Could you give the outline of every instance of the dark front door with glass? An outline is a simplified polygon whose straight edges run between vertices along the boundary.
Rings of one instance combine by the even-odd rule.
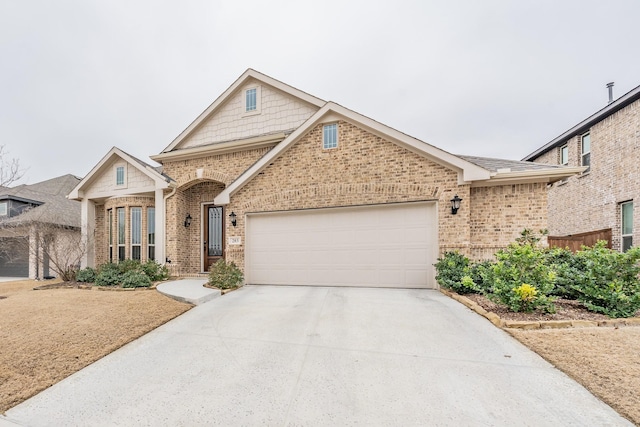
[[[223,257],[224,228],[223,225],[223,208],[219,206],[209,205],[204,205],[204,210],[203,215],[204,219],[203,236],[203,262],[204,270],[208,271],[210,266]]]

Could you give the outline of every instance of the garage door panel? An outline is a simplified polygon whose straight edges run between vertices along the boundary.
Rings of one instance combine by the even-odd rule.
[[[247,217],[245,271],[248,284],[278,284],[297,285],[415,287],[433,287],[433,265],[437,251],[435,203],[411,203],[350,208],[326,209],[251,215]]]

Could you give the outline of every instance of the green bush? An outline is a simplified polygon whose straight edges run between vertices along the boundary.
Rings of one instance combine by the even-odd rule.
[[[545,261],[545,250],[536,247],[531,243],[527,242],[522,244],[514,243],[507,248],[499,251],[496,255],[498,261],[491,266],[491,279],[493,283],[487,288],[486,295],[492,301],[503,304],[513,311],[518,312],[529,312],[540,309],[550,313],[555,312],[554,302],[555,298],[550,295],[554,288],[554,283],[556,279],[556,273]]]
[[[156,262],[157,261],[149,260],[141,265],[142,271],[148,276],[151,281],[158,281],[167,279],[169,276],[168,269],[167,267]]]
[[[633,248],[625,253],[614,251],[605,247],[606,242],[598,242],[593,248],[584,247],[575,254],[576,265],[582,266],[582,271],[573,277],[574,284],[573,289],[578,295],[578,300],[584,304],[589,310],[605,314],[611,317],[632,317],[640,308],[640,265],[640,248]]]
[[[243,275],[240,269],[232,262],[228,263],[225,260],[221,259],[210,267],[209,274],[209,285],[222,289],[230,289],[238,287],[243,282]]]
[[[100,286],[116,286],[120,284],[122,280],[122,276],[117,267],[117,265],[109,263],[101,266],[95,280],[95,285]]]
[[[121,283],[123,288],[127,288],[148,287],[151,285],[151,281],[149,277],[141,270],[130,270],[121,275],[122,279]]]
[[[474,283],[479,293],[485,293],[489,292],[490,287],[493,282],[492,273],[492,267],[495,261],[488,260],[479,262],[473,263],[470,268],[470,276]]]
[[[79,270],[76,274],[76,280],[79,282],[91,283],[95,282],[97,274],[95,269],[94,269],[90,267],[86,267],[86,268]]]
[[[124,274],[131,271],[142,271],[142,266],[139,260],[127,259],[122,261],[121,261],[117,264],[119,272],[122,274]]]
[[[442,258],[438,258],[438,262],[434,264],[437,272],[436,281],[443,287],[456,292],[460,294],[477,293],[478,289],[471,276],[472,272],[469,266],[469,259],[456,251],[445,252]]]
[[[546,261],[557,274],[555,285],[552,295],[562,298],[575,300],[578,299],[579,293],[576,289],[576,278],[584,274],[587,267],[581,258],[575,256],[572,252],[567,249],[557,248],[551,248],[546,251],[545,255]]]

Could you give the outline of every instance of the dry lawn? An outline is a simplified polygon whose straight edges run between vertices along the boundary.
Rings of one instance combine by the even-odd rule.
[[[549,330],[509,330],[510,333],[528,347],[535,351],[548,361],[580,383],[622,415],[640,426],[640,327],[628,327],[616,328],[602,327],[596,328]]]
[[[122,346],[188,310],[191,306],[168,298],[153,290],[139,290],[131,292],[124,292],[72,289],[32,290],[39,283],[34,281],[0,282],[0,413],[5,411]]]

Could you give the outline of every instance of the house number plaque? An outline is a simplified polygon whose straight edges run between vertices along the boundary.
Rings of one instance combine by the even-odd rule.
[[[233,236],[228,238],[228,244],[231,245],[241,245],[241,237],[239,236]]]

